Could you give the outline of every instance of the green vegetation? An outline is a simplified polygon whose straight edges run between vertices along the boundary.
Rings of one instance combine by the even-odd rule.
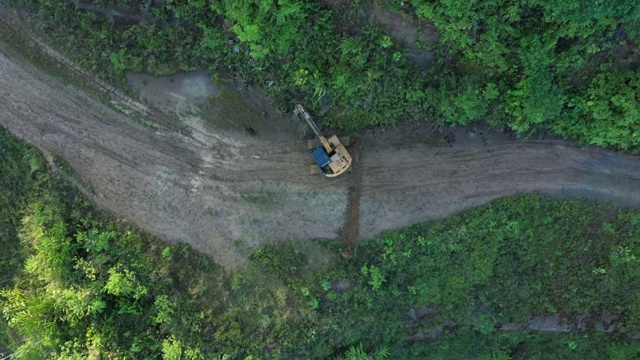
[[[401,121],[427,118],[442,124],[463,125],[479,120],[523,134],[552,132],[584,143],[637,151],[640,144],[640,84],[638,51],[640,3],[626,0],[607,2],[520,1],[506,0],[456,2],[437,0],[417,0],[401,2],[377,2],[416,19],[427,19],[436,25],[440,41],[432,50],[438,60],[425,67],[408,60],[409,51],[393,41],[389,35],[359,14],[368,2],[349,2],[332,11],[313,0],[170,0],[142,3],[130,0],[98,0],[90,2],[12,0],[14,4],[33,12],[36,25],[81,64],[111,79],[121,79],[124,71],[147,71],[158,75],[199,68],[209,68],[214,77],[229,73],[240,81],[255,83],[265,87],[286,112],[292,103],[304,100],[314,113],[323,114],[325,124],[349,130],[376,125],[393,125]]]
[[[293,243],[266,246],[252,251],[249,269],[229,273],[183,245],[168,245],[99,213],[59,175],[48,172],[48,164],[36,150],[25,146],[0,131],[1,208],[0,299],[0,349],[6,347],[23,359],[143,358],[192,359],[324,358],[333,359],[433,358],[524,359],[588,359],[595,358],[626,359],[640,356],[640,344],[619,331],[623,325],[628,333],[640,334],[640,213],[571,200],[556,200],[535,195],[505,198],[448,219],[390,232],[375,240],[354,245],[349,259],[341,259],[339,242],[318,241],[336,257],[330,268],[314,269],[308,265],[307,255]],[[558,314],[568,319],[585,314],[596,320],[603,314],[617,317],[615,334],[596,332],[592,321],[588,331],[557,334],[499,330],[502,324],[514,323],[525,326],[530,317]]]
[[[2,130],[0,136],[2,195],[1,238],[3,251],[0,255],[0,300],[3,316],[0,322],[0,349],[4,346],[24,358],[80,359],[93,358],[165,358],[169,359],[242,358],[265,353],[265,345],[291,346],[289,336],[305,342],[308,320],[313,314],[301,295],[290,294],[283,285],[252,271],[229,274],[211,262],[206,256],[195,252],[183,245],[171,246],[110,219],[104,214],[96,211],[60,177],[51,174],[46,163],[36,149],[24,147]]]
[[[42,191],[50,185],[46,167],[36,149],[26,148],[16,140],[8,136],[4,131],[0,129],[0,249],[0,288],[11,286],[13,278],[20,270],[26,257],[25,252],[17,238],[23,214],[22,210],[26,204],[30,203],[32,198],[42,195]],[[9,332],[5,322],[0,319],[0,346],[13,342],[13,334]]]
[[[311,294],[319,299],[321,312],[331,315],[331,321],[325,324],[327,347],[332,349],[361,341],[368,349],[384,343],[391,347],[393,358],[411,358],[427,356],[449,358],[473,358],[483,353],[492,354],[501,349],[512,355],[518,343],[525,342],[529,348],[513,358],[535,358],[537,352],[544,353],[545,341],[561,342],[580,341],[580,349],[554,349],[554,358],[580,358],[579,354],[600,354],[599,358],[610,358],[608,352],[623,348],[638,353],[639,347],[628,347],[594,335],[569,335],[550,338],[530,334],[500,332],[495,327],[508,323],[527,324],[529,317],[559,313],[570,319],[582,314],[598,317],[603,313],[614,315],[631,333],[640,330],[640,311],[636,300],[640,294],[640,284],[636,278],[640,251],[640,214],[635,211],[617,212],[610,208],[585,204],[576,200],[562,201],[532,195],[500,200],[443,221],[419,225],[388,233],[376,240],[360,244],[353,249],[353,257],[316,278]],[[409,346],[401,345],[418,334],[439,333],[441,326],[452,321],[435,343],[416,342]],[[347,291],[327,291],[320,286],[321,280],[346,282],[350,285]],[[425,308],[428,315],[418,323],[408,314],[409,309]]]
[[[506,124],[518,132],[547,128],[565,136],[575,138],[583,142],[605,146],[613,145],[624,149],[640,145],[638,122],[640,85],[636,63],[632,72],[618,63],[617,50],[638,40],[640,5],[623,0],[606,3],[526,0],[522,1],[498,0],[457,3],[442,1],[414,0],[411,13],[434,22],[441,34],[441,47],[436,48],[440,62],[449,64],[445,69],[448,73],[439,82],[438,103],[449,103],[442,114],[451,122],[466,122],[481,118],[497,125]]]

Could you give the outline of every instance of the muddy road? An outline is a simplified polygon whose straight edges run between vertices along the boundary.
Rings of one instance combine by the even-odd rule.
[[[516,141],[509,136],[480,129],[449,130],[443,133],[427,126],[405,127],[390,131],[377,130],[354,135],[359,139],[355,171],[335,181],[308,175],[310,159],[307,153],[304,127],[288,117],[277,116],[259,89],[242,89],[209,83],[204,74],[181,75],[160,79],[131,77],[130,84],[140,92],[140,99],[132,99],[91,79],[90,75],[75,73],[87,87],[80,89],[29,64],[0,39],[0,125],[23,140],[40,148],[45,154],[63,159],[73,168],[72,178],[97,205],[111,211],[115,216],[167,240],[188,243],[228,269],[244,265],[248,251],[265,242],[324,237],[354,241],[370,238],[384,231],[422,221],[441,218],[500,197],[527,192],[540,192],[554,195],[579,196],[640,208],[640,158],[594,149],[584,150],[562,141]]]

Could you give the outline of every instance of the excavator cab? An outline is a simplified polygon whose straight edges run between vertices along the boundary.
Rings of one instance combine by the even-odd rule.
[[[316,161],[317,166],[321,169],[325,168],[331,163],[331,159],[323,148],[319,146],[312,150],[311,153],[312,158]]]
[[[336,177],[348,170],[352,162],[352,158],[345,146],[336,135],[332,135],[328,139],[324,137],[311,117],[299,103],[294,109],[294,113],[300,121],[308,125],[313,131],[317,139],[309,141],[309,147],[312,158],[315,160],[316,164],[311,166],[311,173],[322,173],[327,177]]]

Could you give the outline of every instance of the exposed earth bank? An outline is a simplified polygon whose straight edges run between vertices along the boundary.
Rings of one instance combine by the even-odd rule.
[[[276,115],[260,90],[211,84],[203,73],[154,79],[131,75],[130,84],[138,89],[143,100],[131,99],[76,69],[76,76],[88,85],[82,90],[31,65],[0,41],[0,125],[23,140],[40,148],[47,156],[61,158],[73,167],[73,178],[93,201],[129,222],[170,241],[187,242],[229,269],[243,265],[249,250],[265,242],[324,237],[354,241],[371,238],[383,231],[450,215],[500,197],[526,192],[540,192],[553,195],[574,196],[613,202],[620,206],[640,208],[640,158],[597,149],[582,149],[564,141],[516,141],[511,135],[471,128],[444,131],[425,125],[405,126],[392,130],[376,130],[350,135],[358,140],[356,170],[334,181],[309,175],[305,128],[290,118]],[[50,49],[43,49],[67,67],[72,66]],[[109,99],[95,95],[107,92]]]

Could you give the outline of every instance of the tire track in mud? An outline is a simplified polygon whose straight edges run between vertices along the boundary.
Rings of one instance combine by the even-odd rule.
[[[87,71],[78,66],[72,61],[53,49],[31,33],[19,19],[18,12],[8,12],[0,10],[0,26],[12,33],[34,47],[36,51],[59,63],[77,78],[82,80],[86,86],[94,89],[97,93],[107,95],[120,111],[128,115],[135,113],[144,118],[153,127],[157,129],[156,135],[159,139],[155,143],[159,151],[167,154],[167,159],[177,159],[186,164],[192,170],[198,169],[200,161],[193,155],[193,150],[178,146],[174,140],[170,146],[163,138],[187,137],[191,134],[187,127],[180,125],[177,120],[171,119],[154,109],[134,100],[119,90]],[[107,144],[100,150],[110,158],[119,159],[133,168],[137,165],[127,157],[115,150],[109,151]],[[49,111],[67,120],[71,124],[73,123],[86,126],[86,122],[74,116],[67,114],[52,106]],[[126,127],[128,132],[133,132],[139,135],[141,130],[122,122],[114,123],[107,122],[96,116],[97,123],[101,121],[108,126],[121,126]],[[36,78],[40,75],[37,69],[27,66],[22,68]],[[13,18],[9,14],[16,15]],[[121,153],[123,149],[118,149]]]
[[[529,142],[507,142],[497,145],[467,149],[426,149],[390,153],[377,150],[368,153],[363,165],[364,171],[361,205],[360,234],[363,238],[375,237],[381,232],[416,223],[443,218],[501,197],[533,192],[562,197],[579,196],[584,199],[613,203],[618,206],[640,209],[640,159],[634,156],[614,153],[599,149],[580,149],[565,141],[533,141]]]
[[[1,26],[31,43],[38,51],[61,64],[65,68],[72,72],[75,76],[83,80],[85,84],[96,89],[100,93],[107,95],[118,104],[124,107],[130,111],[138,114],[148,120],[157,127],[185,135],[189,135],[186,127],[180,126],[174,120],[168,119],[160,113],[131,98],[114,87],[87,71],[78,66],[73,62],[46,44],[37,37],[30,33],[28,29],[19,22],[17,18],[9,18],[5,12],[0,11],[0,26]]]
[[[363,171],[361,163],[363,159],[363,153],[357,141],[349,150],[352,156],[352,169],[349,180],[347,202],[344,221],[343,232],[343,244],[345,248],[343,255],[348,256],[351,246],[359,240],[360,218],[360,201],[362,194],[362,185]]]

